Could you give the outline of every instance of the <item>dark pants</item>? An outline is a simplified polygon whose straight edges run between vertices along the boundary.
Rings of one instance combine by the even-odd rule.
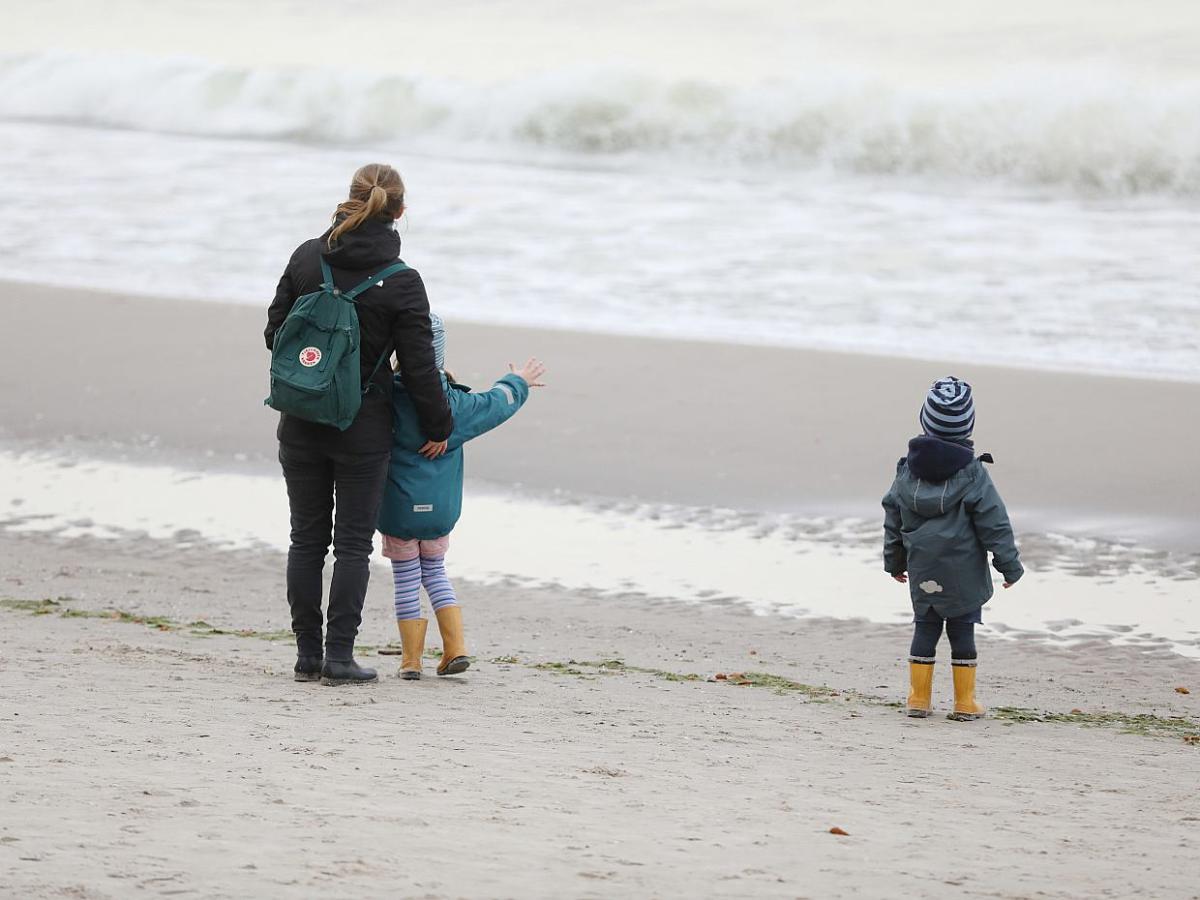
[[[977,612],[961,616],[944,619],[931,610],[927,614],[914,622],[914,632],[909,655],[915,660],[932,660],[936,654],[936,649],[944,628],[950,643],[953,661],[975,661],[977,656],[974,634],[974,626],[980,620]]]
[[[333,660],[351,660],[369,580],[369,560],[389,462],[388,451],[360,454],[337,452],[317,447],[280,442],[279,458],[287,484],[291,521],[291,540],[287,563],[287,593],[299,655],[321,656],[322,649],[322,574],[326,555],[332,541],[335,559],[329,598],[325,658]]]

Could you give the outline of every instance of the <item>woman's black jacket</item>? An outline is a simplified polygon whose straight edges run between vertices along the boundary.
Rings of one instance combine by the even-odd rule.
[[[433,355],[429,304],[422,279],[415,270],[407,269],[387,278],[382,286],[372,287],[357,298],[361,338],[361,359],[363,387],[383,352],[395,352],[404,384],[414,403],[425,437],[436,442],[448,438],[454,425]],[[343,234],[331,250],[327,244],[328,234],[301,244],[293,253],[280,280],[269,310],[265,337],[268,350],[273,344],[274,336],[299,297],[319,289],[322,278],[319,258],[324,255],[338,287],[346,291],[399,258],[400,240],[389,220],[369,220],[354,230]],[[318,445],[339,452],[376,452],[390,449],[392,427],[392,372],[386,361],[374,375],[358,416],[345,432],[282,414],[277,435],[283,443]]]

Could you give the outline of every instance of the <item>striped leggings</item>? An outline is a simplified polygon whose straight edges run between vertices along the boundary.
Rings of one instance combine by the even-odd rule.
[[[394,592],[395,614],[397,620],[408,620],[421,618],[420,589],[424,587],[435,612],[444,607],[458,604],[457,597],[445,569],[445,556],[421,557],[408,560],[392,560],[395,594]]]

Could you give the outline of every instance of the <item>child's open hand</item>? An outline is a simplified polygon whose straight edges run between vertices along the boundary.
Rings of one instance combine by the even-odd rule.
[[[521,369],[517,369],[513,363],[509,364],[510,372],[517,375],[526,381],[531,388],[546,386],[539,379],[545,374],[546,368],[544,364],[538,359],[532,357],[524,363]]]
[[[893,579],[902,584],[907,584],[908,580],[908,577],[906,573],[901,573],[901,574],[890,576],[894,578]]]

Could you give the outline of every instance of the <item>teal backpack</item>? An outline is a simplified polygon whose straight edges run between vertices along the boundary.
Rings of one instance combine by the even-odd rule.
[[[312,422],[332,426],[344,431],[353,423],[370,383],[364,388],[361,383],[360,328],[355,304],[360,294],[383,279],[408,268],[402,261],[395,262],[348,291],[340,291],[334,283],[330,268],[322,257],[320,262],[323,279],[320,289],[300,297],[274,336],[270,372],[270,395],[263,403],[283,413]],[[390,354],[390,348],[381,356],[371,373],[371,380]]]

